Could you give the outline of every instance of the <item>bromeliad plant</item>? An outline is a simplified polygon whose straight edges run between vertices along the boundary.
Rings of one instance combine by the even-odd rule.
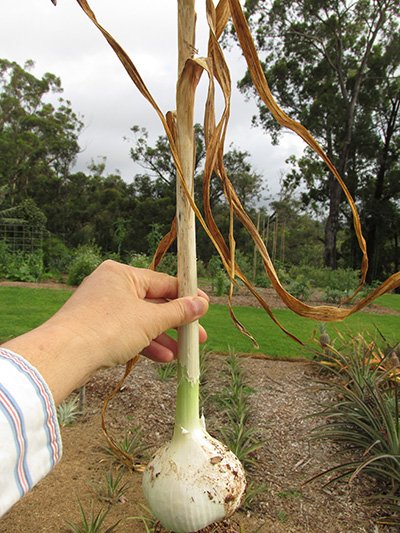
[[[230,112],[231,84],[230,75],[219,40],[229,20],[231,19],[256,89],[264,102],[279,123],[297,133],[323,160],[341,185],[353,213],[355,230],[363,257],[360,289],[364,282],[368,265],[365,242],[362,236],[357,210],[345,184],[329,159],[308,131],[285,114],[274,101],[266,80],[239,0],[221,0],[215,5],[213,0],[205,0],[209,37],[206,57],[197,56],[195,37],[196,16],[194,0],[177,0],[178,16],[178,75],[176,97],[176,111],[164,114],[158,106],[130,58],[110,34],[100,25],[86,0],[76,1],[103,35],[115,52],[137,88],[155,110],[165,130],[177,171],[177,215],[169,233],[162,239],[153,259],[153,267],[157,266],[176,237],[178,246],[178,276],[180,296],[193,296],[197,290],[196,268],[195,215],[217,249],[230,280],[229,307],[232,318],[239,329],[252,338],[245,328],[236,318],[231,307],[234,285],[238,279],[245,284],[275,322],[296,341],[301,342],[278,323],[267,303],[253,286],[239,267],[235,259],[234,218],[238,219],[245,227],[254,241],[272,285],[286,305],[300,315],[319,321],[340,320],[371,302],[376,297],[400,284],[400,273],[395,274],[368,296],[349,309],[325,306],[315,307],[304,304],[286,291],[279,280],[264,243],[253,223],[244,210],[227,174],[223,161],[225,139]],[[151,510],[166,527],[178,533],[198,530],[230,514],[238,507],[245,488],[243,469],[235,456],[206,432],[204,424],[199,415],[199,366],[198,323],[192,323],[178,331],[178,385],[175,427],[172,439],[156,455],[144,475],[144,491]],[[197,85],[203,72],[209,77],[209,89],[205,107],[204,128],[206,147],[206,159],[203,180],[203,216],[193,200],[194,144],[193,110]],[[214,174],[220,179],[230,211],[229,239],[227,243],[217,225],[210,206],[210,183]],[[225,97],[223,110],[218,120],[215,111],[215,90],[217,84]],[[134,366],[130,362],[126,374]]]
[[[326,485],[345,478],[351,481],[360,475],[364,474],[380,480],[384,489],[381,494],[372,496],[371,500],[376,500],[391,511],[390,519],[386,519],[385,523],[400,525],[400,405],[399,382],[392,368],[386,366],[387,360],[374,343],[368,342],[359,336],[348,340],[347,345],[343,342],[340,350],[332,350],[327,357],[328,365],[323,365],[335,377],[322,383],[323,388],[335,393],[333,401],[317,414],[328,421],[315,429],[313,437],[319,439],[332,439],[351,448],[355,454],[355,459],[336,466],[315,476],[312,480],[329,474],[330,478]]]

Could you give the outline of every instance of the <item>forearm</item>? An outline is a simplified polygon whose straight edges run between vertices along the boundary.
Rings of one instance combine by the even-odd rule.
[[[98,357],[94,357],[93,351],[97,350],[95,342],[91,342],[86,334],[84,338],[78,331],[69,328],[67,323],[63,324],[51,320],[37,328],[3,344],[4,348],[9,349],[25,358],[29,363],[37,369],[50,388],[56,405],[68,396],[72,391],[85,384],[98,369],[96,363]]]

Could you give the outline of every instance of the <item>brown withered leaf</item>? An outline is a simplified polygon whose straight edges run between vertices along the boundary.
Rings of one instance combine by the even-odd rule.
[[[260,254],[267,274],[273,287],[285,304],[299,315],[323,322],[341,320],[370,304],[374,299],[400,285],[400,273],[395,273],[377,288],[350,308],[330,306],[310,306],[291,295],[282,285],[263,241],[254,224],[243,208],[226,171],[223,160],[225,139],[230,113],[231,85],[229,69],[218,40],[231,17],[256,90],[275,118],[281,125],[295,132],[320,156],[340,184],[352,211],[355,231],[362,255],[360,285],[353,296],[363,287],[368,266],[367,251],[356,206],[343,180],[330,160],[308,130],[288,116],[276,103],[272,95],[256,52],[255,46],[239,0],[220,0],[215,7],[213,0],[206,0],[206,11],[209,28],[209,38],[207,58],[192,58],[187,61],[177,82],[187,89],[187,98],[194,99],[197,83],[203,70],[207,73],[209,84],[204,120],[204,131],[206,143],[206,158],[203,179],[203,194],[204,216],[200,213],[191,193],[186,186],[176,145],[176,139],[173,113],[163,114],[128,55],[109,33],[100,25],[86,0],[76,0],[82,9],[102,33],[115,52],[138,89],[155,110],[161,121],[169,141],[172,156],[176,166],[179,181],[196,216],[214,245],[233,284],[238,279],[242,281],[278,326],[296,341],[301,342],[278,322],[268,304],[240,269],[235,260],[235,242],[233,232],[233,218],[238,219],[247,230]],[[223,237],[215,221],[210,204],[210,183],[213,175],[217,175],[221,181],[226,199],[230,208],[230,228],[228,242]],[[161,242],[153,261],[154,268],[175,239],[176,227],[173,222],[171,230]],[[215,115],[215,84],[219,85],[224,97],[224,107],[218,120]],[[231,316],[239,329],[251,338],[250,334],[234,315],[232,308],[233,291],[231,286],[229,302]]]

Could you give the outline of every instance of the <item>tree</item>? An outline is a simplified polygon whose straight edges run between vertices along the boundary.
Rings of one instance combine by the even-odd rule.
[[[322,260],[321,250],[323,246],[323,228],[321,222],[301,212],[300,202],[287,194],[282,190],[279,199],[274,200],[271,204],[272,213],[270,215],[269,239],[271,252],[273,256],[274,248],[273,242],[278,238],[274,234],[274,229],[271,219],[279,223],[278,231],[280,234],[280,242],[275,244],[275,248],[280,248],[277,258],[289,265],[311,265],[315,267],[322,267]]]
[[[133,161],[137,163],[147,172],[143,175],[137,176],[137,186],[149,188],[155,187],[160,197],[169,193],[173,199],[175,197],[176,175],[176,169],[169,149],[169,145],[166,136],[158,136],[154,147],[148,145],[148,133],[145,128],[135,126],[131,129],[137,136],[135,144],[130,151]],[[240,199],[244,206],[250,206],[260,199],[264,187],[262,177],[253,170],[249,160],[250,154],[231,146],[230,150],[224,155],[224,161],[229,177],[233,184]],[[196,201],[201,204],[202,167],[205,156],[205,148],[204,135],[201,125],[195,124],[196,146],[195,175]],[[219,180],[213,175],[210,196],[210,202],[212,207],[223,200],[223,189]]]
[[[7,184],[9,192],[9,204],[14,205],[25,198],[32,197],[38,204],[43,181],[65,178],[79,150],[78,137],[82,124],[72,110],[69,102],[59,98],[57,107],[45,100],[48,95],[62,93],[61,82],[55,75],[47,73],[41,78],[36,77],[30,72],[34,62],[29,61],[22,67],[16,63],[1,58],[0,63],[0,184]]]
[[[362,191],[365,199],[362,204],[363,218],[365,222],[367,247],[370,260],[370,269],[368,273],[367,281],[387,275],[399,269],[399,243],[400,211],[399,207],[400,191],[400,78],[379,76],[383,83],[380,89],[362,104],[366,115],[370,117],[370,123],[376,126],[369,130],[375,133],[369,145],[364,140],[360,145],[364,147],[366,152],[366,160],[375,162],[369,172],[367,172],[362,183]],[[378,76],[382,67],[382,62],[378,62],[376,74]],[[400,46],[396,53],[400,56]]]
[[[136,218],[140,235],[149,229],[150,219],[148,213],[151,213],[155,223],[159,225],[165,233],[175,213],[176,169],[169,148],[168,139],[164,136],[158,136],[154,146],[149,146],[147,130],[134,125],[132,129],[136,136],[135,143],[130,152],[133,161],[141,166],[145,172],[135,176],[133,186],[137,203],[136,210],[141,210],[141,216]],[[232,146],[223,158],[229,176],[244,207],[250,210],[260,200],[264,187],[262,176],[255,172],[249,160],[250,154]],[[222,184],[217,176],[213,175],[211,180],[210,203],[216,219],[223,234],[228,234],[229,217]],[[205,145],[202,127],[195,124],[196,146],[195,173],[195,200],[198,205],[202,207],[202,175],[205,156]],[[212,245],[199,232],[198,239],[198,253],[202,259],[207,260],[214,251]],[[245,246],[249,244],[248,236],[240,233],[240,226],[237,224],[237,242]],[[170,218],[166,220],[167,213]]]
[[[382,88],[382,77],[375,77],[376,69],[372,67],[377,61],[386,66],[382,72],[387,80],[395,74],[399,64],[398,51],[399,45],[398,22],[399,6],[396,0],[357,0],[351,3],[346,0],[332,0],[322,3],[317,0],[299,0],[292,2],[281,0],[268,1],[248,0],[245,5],[255,31],[260,51],[266,54],[263,66],[272,89],[281,105],[292,117],[300,121],[313,133],[335,165],[353,193],[357,192],[359,171],[355,160],[363,134],[357,131],[360,124],[367,128],[371,127],[371,120],[362,121],[363,106],[369,94]],[[304,157],[300,163],[304,178],[295,173],[298,180],[304,180],[311,189],[309,200],[319,201],[322,193],[328,197],[328,215],[325,228],[325,244],[324,259],[326,267],[337,268],[337,243],[342,195],[338,182],[314,159],[307,161]],[[261,102],[256,122],[271,133],[275,143],[279,138],[279,128]],[[240,83],[241,89],[248,94],[253,94],[248,72]]]

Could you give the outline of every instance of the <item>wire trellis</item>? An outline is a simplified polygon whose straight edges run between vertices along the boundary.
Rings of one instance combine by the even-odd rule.
[[[42,249],[43,245],[43,229],[34,226],[28,223],[21,222],[15,223],[0,222],[0,241],[4,241],[12,252],[21,251],[30,253]]]

